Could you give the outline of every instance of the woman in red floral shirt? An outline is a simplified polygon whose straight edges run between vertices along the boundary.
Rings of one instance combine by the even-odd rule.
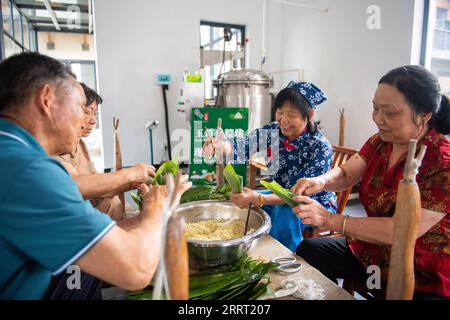
[[[310,195],[322,190],[338,191],[351,187],[361,180],[360,197],[368,218],[356,218],[330,214],[315,201],[306,196],[298,196],[297,200],[306,204],[297,206],[294,210],[304,223],[326,228],[343,233],[345,237],[307,239],[297,248],[297,253],[331,279],[341,278],[352,279],[365,279],[369,276],[366,271],[368,266],[375,265],[380,267],[383,281],[387,279],[391,245],[393,237],[393,217],[395,206],[397,189],[403,174],[409,140],[418,139],[418,150],[422,143],[428,147],[416,178],[421,194],[422,214],[415,249],[415,298],[450,298],[450,141],[444,136],[450,132],[450,113],[449,100],[440,93],[440,88],[436,77],[424,68],[419,66],[405,66],[390,71],[380,81],[373,100],[373,120],[380,131],[366,142],[359,152],[343,165],[318,177],[306,179],[300,179],[294,187],[292,191],[305,195]]]

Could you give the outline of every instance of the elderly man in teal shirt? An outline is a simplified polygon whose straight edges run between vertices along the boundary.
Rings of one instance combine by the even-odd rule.
[[[101,286],[96,280],[100,279],[124,289],[133,290],[144,288],[149,284],[157,266],[160,253],[161,220],[166,192],[163,187],[148,189],[144,183],[140,186],[144,199],[141,214],[118,225],[107,216],[94,209],[89,201],[84,200],[78,188],[64,167],[50,156],[67,153],[73,150],[80,136],[83,122],[85,98],[82,88],[67,68],[57,60],[35,53],[24,53],[9,58],[0,63],[0,270],[0,299],[98,299]],[[57,283],[66,280],[67,268],[75,264],[82,272],[80,288],[66,288],[64,283]],[[141,182],[146,182],[151,166],[142,172]]]

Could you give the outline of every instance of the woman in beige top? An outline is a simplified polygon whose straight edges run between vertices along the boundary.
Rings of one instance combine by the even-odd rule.
[[[83,197],[90,200],[97,209],[107,214],[113,219],[117,221],[127,218],[120,201],[118,195],[129,190],[134,189],[141,183],[147,181],[149,175],[154,176],[155,172],[155,168],[146,164],[140,164],[116,172],[108,173],[97,173],[97,172],[92,162],[86,144],[81,138],[75,150],[71,153],[66,155],[62,155],[57,158],[66,168],[78,185]],[[81,83],[86,96],[86,106],[84,109],[86,121],[81,136],[86,139],[96,127],[96,120],[98,105],[102,103],[102,98],[93,90]]]

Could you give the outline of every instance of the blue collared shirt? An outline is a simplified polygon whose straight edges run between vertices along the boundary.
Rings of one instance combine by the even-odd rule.
[[[93,207],[89,201],[84,200],[77,186],[63,166],[48,155],[36,139],[25,129],[7,120],[0,119],[0,299],[41,299],[47,291],[51,278],[63,272],[107,233],[116,223]]]

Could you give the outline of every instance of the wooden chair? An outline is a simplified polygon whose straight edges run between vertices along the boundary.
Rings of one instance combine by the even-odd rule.
[[[332,167],[333,169],[343,164],[355,154],[358,150],[345,147],[337,146],[332,146],[333,150],[333,156]],[[352,188],[348,188],[348,189],[341,191],[337,193],[337,214],[342,214],[344,210],[351,192]]]
[[[333,169],[343,164],[355,154],[358,150],[345,147],[337,146],[333,145],[332,147],[333,151],[332,168]],[[337,214],[342,214],[345,208],[348,201],[349,196],[351,192],[352,188],[347,189],[339,192],[337,192]],[[334,234],[333,232],[328,230],[318,229],[306,228],[303,232],[303,238],[310,238],[319,237],[323,235],[329,236]]]

